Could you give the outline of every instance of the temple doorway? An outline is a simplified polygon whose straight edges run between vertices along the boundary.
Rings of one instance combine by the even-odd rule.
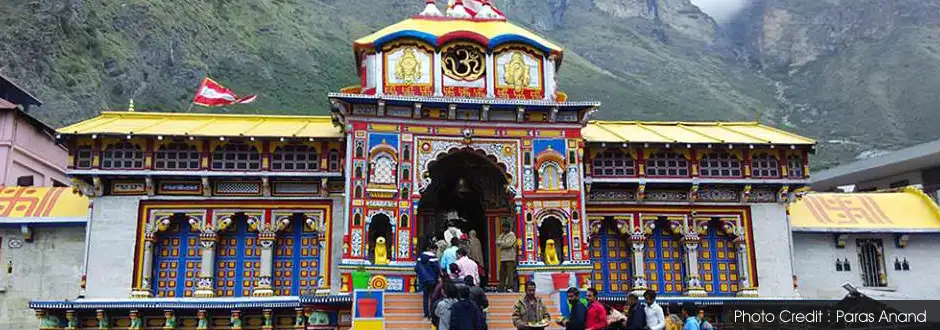
[[[482,264],[491,282],[496,281],[495,239],[499,234],[501,223],[508,222],[514,228],[514,215],[511,206],[513,195],[507,191],[507,185],[510,180],[503,166],[499,165],[495,158],[477,150],[467,148],[453,150],[440,156],[430,163],[426,175],[430,176],[431,182],[421,194],[418,213],[419,218],[418,229],[425,245],[431,236],[439,238],[444,237],[444,231],[451,226],[456,227],[469,236],[471,230],[475,231],[478,238],[482,244]]]

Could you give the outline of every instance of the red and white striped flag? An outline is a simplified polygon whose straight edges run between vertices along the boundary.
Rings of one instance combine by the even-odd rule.
[[[257,97],[256,95],[250,95],[240,98],[236,94],[210,78],[206,77],[202,82],[193,101],[193,103],[204,106],[210,107],[231,105],[232,104],[246,104],[255,101]]]

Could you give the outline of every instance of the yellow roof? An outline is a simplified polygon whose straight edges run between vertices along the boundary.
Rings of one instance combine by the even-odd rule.
[[[588,142],[623,143],[704,143],[727,144],[769,144],[792,145],[810,145],[815,144],[814,140],[754,122],[649,122],[627,121],[591,121],[582,131],[583,138]]]
[[[23,218],[40,217],[44,218],[55,217],[86,217],[88,213],[89,202],[87,198],[77,193],[73,193],[73,189],[69,187],[0,187],[0,218]]]
[[[794,231],[853,232],[940,232],[940,209],[934,201],[918,189],[913,187],[906,187],[897,192],[851,193],[808,193],[789,206],[789,218]]]
[[[340,138],[344,136],[340,126],[334,126],[331,118],[324,116],[286,116],[264,115],[196,114],[138,112],[104,112],[97,117],[56,130],[62,134],[117,134],[187,136],[227,136],[272,137],[331,138]]]
[[[443,18],[431,18],[415,17],[401,21],[355,41],[353,46],[357,49],[379,47],[390,41],[401,38],[413,38],[425,41],[434,46],[438,46],[455,39],[470,39],[481,43],[492,49],[501,44],[512,42],[524,42],[542,50],[547,53],[562,53],[561,47],[523,28],[503,20],[482,20]]]

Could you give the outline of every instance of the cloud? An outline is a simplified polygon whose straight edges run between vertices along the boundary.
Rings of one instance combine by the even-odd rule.
[[[715,19],[720,24],[727,22],[730,19],[739,11],[744,8],[748,1],[749,0],[692,0],[690,1],[707,14]]]

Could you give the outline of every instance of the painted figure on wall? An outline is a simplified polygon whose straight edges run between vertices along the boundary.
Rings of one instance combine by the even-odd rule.
[[[389,263],[387,250],[386,239],[383,237],[377,237],[376,241],[374,253],[375,259],[374,263],[377,265],[386,265]]]

